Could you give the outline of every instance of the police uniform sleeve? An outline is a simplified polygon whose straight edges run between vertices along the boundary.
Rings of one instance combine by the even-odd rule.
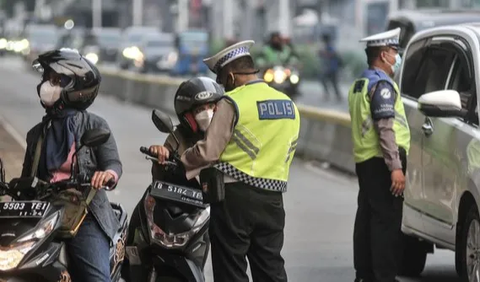
[[[222,99],[217,104],[217,108],[203,140],[199,141],[192,147],[188,149],[182,154],[181,159],[186,171],[186,176],[188,180],[192,179],[199,174],[201,170],[210,166],[218,160],[232,137],[236,114],[234,106],[231,102],[226,99]]]
[[[396,94],[391,84],[385,81],[380,81],[373,90],[370,97],[371,112],[375,128],[378,133],[381,149],[385,162],[391,172],[392,171],[398,169],[402,169],[402,166],[395,138],[395,134],[393,130],[393,126],[395,115],[395,108],[394,110]]]

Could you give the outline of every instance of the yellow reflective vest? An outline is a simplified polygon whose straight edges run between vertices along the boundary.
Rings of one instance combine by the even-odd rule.
[[[300,117],[297,107],[288,96],[270,87],[262,81],[255,81],[227,92],[225,98],[230,100],[235,106],[237,113],[237,118],[233,135],[226,148],[220,158],[220,163],[215,166],[226,174],[238,180],[258,188],[285,193],[289,174],[289,170],[296,148],[299,135],[300,123]]]
[[[383,72],[369,69],[365,71],[362,78],[356,80],[351,87],[349,92],[348,99],[351,118],[351,124],[354,158],[356,163],[362,162],[374,157],[382,157],[382,151],[380,145],[378,134],[374,128],[370,105],[370,98],[369,94],[371,90],[378,82],[383,80],[387,81],[393,86],[396,93],[396,100],[394,105],[395,113],[395,118],[393,128],[397,145],[405,149],[408,155],[410,144],[410,133],[408,124],[405,113],[404,107],[397,84]]]

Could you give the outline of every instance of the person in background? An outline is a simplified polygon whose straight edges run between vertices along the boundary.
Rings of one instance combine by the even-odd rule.
[[[284,66],[288,64],[292,54],[292,51],[290,47],[284,44],[284,40],[279,32],[273,32],[270,34],[270,38],[268,42],[263,48],[261,52],[256,59],[256,63],[258,67],[262,69],[275,66],[275,65]]]
[[[325,93],[324,100],[327,101],[329,100],[331,95],[329,89],[329,83],[333,88],[338,102],[342,101],[342,97],[339,89],[338,82],[338,78],[340,69],[342,65],[342,62],[337,52],[332,43],[330,35],[326,34],[322,36],[323,47],[319,50],[319,55],[322,64],[321,69],[320,80],[324,87]]]

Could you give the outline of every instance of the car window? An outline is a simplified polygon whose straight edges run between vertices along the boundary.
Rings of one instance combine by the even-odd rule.
[[[471,51],[467,44],[463,43],[459,48],[457,47],[458,53],[455,62],[453,66],[452,73],[448,84],[447,89],[455,90],[459,93],[461,101],[462,108],[470,113],[469,114],[466,119],[478,125],[478,118],[476,102],[476,91],[475,76],[473,75],[474,69],[468,69],[472,66],[466,63],[472,60]]]
[[[413,95],[414,91],[413,85],[419,69],[421,65],[423,56],[428,48],[425,48],[426,40],[422,40],[412,43],[410,46],[407,53],[403,55],[403,63],[402,78],[400,86],[403,94],[410,97],[414,98],[418,98]]]
[[[444,49],[437,46],[427,46],[417,50],[413,50],[407,54],[402,81],[402,92],[403,94],[412,98],[417,99],[422,95],[430,92],[445,89],[448,77],[456,54],[450,50]]]
[[[449,84],[448,89],[455,90],[460,94],[463,109],[468,109],[469,100],[472,96],[473,92],[475,92],[475,89],[471,87],[471,79],[469,78],[468,71],[464,63],[458,58],[457,59],[454,65],[454,69],[452,73],[452,77]]]

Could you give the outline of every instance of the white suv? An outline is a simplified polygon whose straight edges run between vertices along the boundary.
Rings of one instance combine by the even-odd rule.
[[[399,83],[411,132],[411,148],[409,154],[407,169],[407,188],[405,192],[402,231],[409,236],[401,266],[403,274],[420,274],[424,269],[427,252],[433,252],[433,245],[455,251],[456,255],[456,269],[463,281],[480,281],[480,219],[479,215],[480,193],[480,135],[478,109],[478,96],[480,92],[480,23],[440,27],[420,32],[413,36],[406,49],[403,58],[404,62],[399,77]]]

